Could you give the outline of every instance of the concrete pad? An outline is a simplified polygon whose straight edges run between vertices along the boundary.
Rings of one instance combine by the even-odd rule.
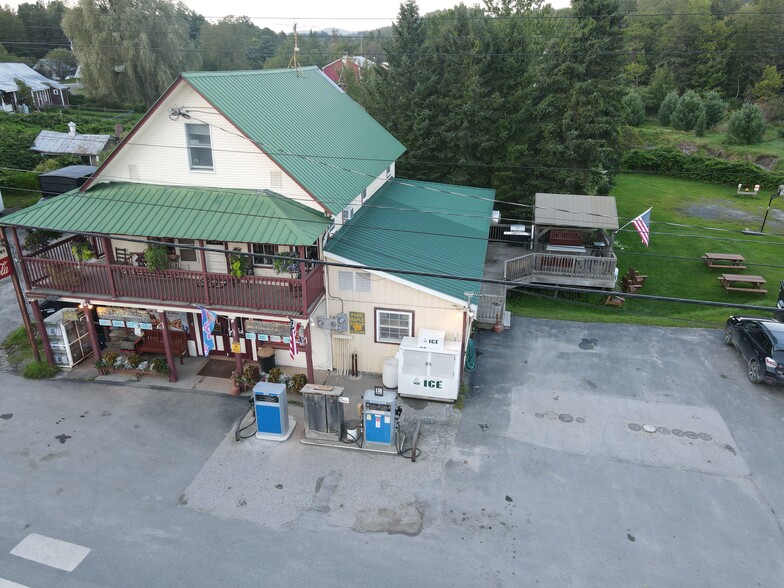
[[[29,588],[29,587],[21,584],[0,578],[0,588]]]
[[[748,476],[749,469],[721,415],[713,407],[647,401],[520,386],[511,389],[510,423],[504,435],[517,440],[552,449],[583,455],[605,456],[628,462],[728,476]]]
[[[90,553],[90,549],[76,544],[33,533],[29,535],[11,550],[11,554],[55,568],[70,572],[74,570],[84,559]]]

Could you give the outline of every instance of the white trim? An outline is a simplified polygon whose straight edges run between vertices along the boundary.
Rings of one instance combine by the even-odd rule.
[[[406,280],[402,278],[387,273],[369,269],[365,266],[358,263],[352,260],[335,255],[329,252],[323,252],[324,259],[330,258],[338,262],[352,265],[354,270],[360,270],[380,276],[394,282],[396,282],[416,290],[445,300],[465,306],[465,299],[459,299],[420,285]]]

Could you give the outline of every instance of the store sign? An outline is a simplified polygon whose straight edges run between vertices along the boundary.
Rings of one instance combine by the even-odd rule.
[[[244,322],[244,328],[246,333],[253,333],[259,335],[265,335],[268,337],[277,337],[272,341],[280,341],[285,337],[289,335],[289,322],[266,321],[254,319],[246,319]],[[258,336],[258,340],[269,340]]]
[[[365,313],[359,312],[349,312],[349,326],[351,334],[365,334]]]
[[[13,270],[13,265],[11,260],[5,247],[0,243],[0,280],[11,275]]]
[[[232,341],[231,344],[231,352],[234,353],[241,353],[242,351],[240,342],[236,342]]]

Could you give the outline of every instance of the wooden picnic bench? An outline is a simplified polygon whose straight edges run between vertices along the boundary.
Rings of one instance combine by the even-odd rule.
[[[729,274],[722,274],[718,278],[721,284],[727,292],[742,292],[764,294],[768,291],[763,287],[766,282],[765,277],[753,275]],[[746,284],[740,285],[737,284]]]
[[[157,330],[147,331],[144,332],[141,342],[137,344],[138,353],[146,353],[144,352],[165,354],[165,348],[163,338],[163,331]],[[178,331],[169,331],[173,356],[179,356],[181,364],[183,364],[183,357],[188,353],[187,344],[187,333]]]
[[[738,271],[746,269],[746,266],[742,263],[746,260],[742,255],[736,254],[712,253],[706,253],[701,257],[705,263],[711,270],[715,268],[738,270]]]

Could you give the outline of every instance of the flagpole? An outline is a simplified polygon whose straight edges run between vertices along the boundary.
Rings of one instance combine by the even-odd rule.
[[[653,209],[651,207],[644,212],[636,217],[635,217],[624,225],[620,227],[617,231],[621,231],[622,230],[626,227],[631,224],[638,218],[642,217]]]

